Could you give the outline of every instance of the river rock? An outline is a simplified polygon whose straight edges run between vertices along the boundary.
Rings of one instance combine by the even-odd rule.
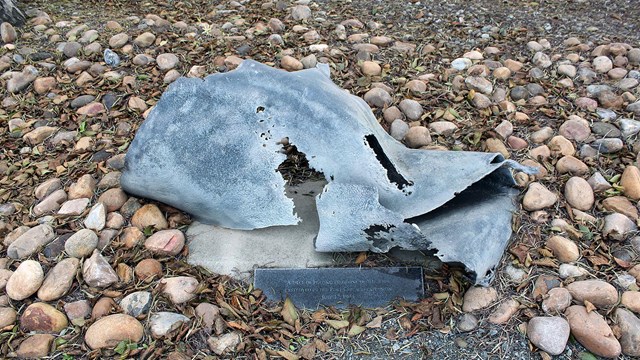
[[[561,314],[570,306],[572,301],[572,297],[570,293],[566,288],[562,288],[558,287],[549,290],[547,294],[543,297],[542,308],[546,313],[551,314]]]
[[[640,356],[640,319],[632,313],[626,309],[618,308],[615,313],[615,317],[619,327],[621,335],[619,339],[623,354],[629,356]]]
[[[118,276],[107,261],[100,253],[98,250],[94,250],[92,256],[88,259],[86,259],[83,265],[83,276],[84,280],[89,286],[96,287],[107,287],[117,282],[118,280]]]
[[[549,207],[555,204],[558,200],[557,195],[550,191],[543,185],[537,182],[534,182],[530,184],[528,189],[524,196],[522,201],[524,209],[528,211],[532,211],[541,210],[545,208]]]
[[[126,341],[137,342],[141,340],[144,334],[144,328],[140,322],[130,315],[122,314],[114,314],[99,319],[88,328],[85,335],[85,341],[91,349],[109,348],[113,348],[118,345],[121,341]]]
[[[6,285],[5,290],[10,299],[15,300],[24,300],[37,292],[44,280],[44,272],[39,262],[32,260],[25,260],[16,269],[9,279]]]
[[[168,224],[165,217],[158,207],[154,204],[148,204],[143,206],[135,212],[131,220],[131,224],[136,227],[142,230],[152,225],[156,230],[163,230],[168,228]]]
[[[24,332],[52,333],[58,333],[68,326],[68,321],[65,315],[54,307],[46,303],[40,302],[33,303],[26,308],[20,318],[20,327]]]
[[[585,163],[578,159],[572,156],[563,156],[556,164],[556,168],[559,174],[564,174],[569,173],[569,174],[578,176],[585,175],[589,173],[589,167]]]
[[[125,204],[127,200],[127,196],[125,192],[120,188],[113,188],[106,191],[98,198],[98,202],[103,203],[107,211],[108,212],[117,211]]]
[[[189,323],[189,318],[181,314],[169,312],[159,312],[152,315],[149,320],[149,325],[152,336],[157,339],[165,337],[170,336],[184,324]]]
[[[586,280],[576,281],[566,286],[566,288],[570,293],[572,295],[573,299],[581,303],[585,301],[588,301],[597,307],[601,308],[613,306],[618,302],[618,293],[615,287],[604,281],[596,279]]]
[[[464,296],[463,301],[463,312],[471,312],[485,308],[497,301],[498,297],[497,291],[492,287],[472,287],[467,290]]]
[[[179,304],[187,302],[196,297],[195,291],[198,289],[199,283],[197,279],[187,276],[179,276],[164,278],[160,281],[162,287],[162,293],[175,304]]]
[[[215,334],[219,335],[223,332],[226,327],[226,324],[222,317],[220,313],[220,309],[218,306],[208,303],[200,303],[195,309],[195,313],[197,317],[201,320],[204,325],[204,328],[208,333],[215,332]]]
[[[559,261],[564,262],[572,262],[577,261],[580,255],[580,252],[577,245],[571,240],[561,236],[555,236],[550,237],[547,241],[545,246],[552,250],[554,255]]]
[[[551,355],[559,355],[564,351],[570,334],[570,327],[568,322],[561,317],[557,316],[551,317],[535,317],[531,319],[527,325],[527,335],[530,341],[537,347]]]
[[[602,202],[604,209],[625,215],[635,221],[639,219],[639,214],[637,209],[626,197],[622,196],[615,196],[604,199]]]
[[[235,347],[240,343],[241,339],[240,335],[236,331],[229,333],[225,334],[218,337],[210,337],[206,340],[209,347],[215,354],[220,355],[231,352],[235,351]]]
[[[572,177],[566,183],[564,192],[567,202],[574,208],[585,211],[591,209],[595,201],[593,190],[586,180],[579,177]]]
[[[81,229],[70,237],[65,243],[65,250],[67,254],[71,257],[79,258],[83,258],[89,256],[96,248],[98,244],[98,237],[95,232],[89,229]]]
[[[155,233],[146,240],[144,245],[151,253],[161,255],[177,255],[183,249],[185,242],[185,237],[181,230],[162,230]]]
[[[611,358],[615,358],[619,356],[621,352],[621,346],[604,318],[596,311],[587,312],[585,306],[575,305],[568,308],[565,313],[570,326],[571,332],[578,342],[580,342],[586,349],[595,354],[604,357]]]
[[[105,227],[106,223],[106,208],[103,203],[99,202],[94,205],[91,209],[84,222],[87,229],[91,229],[96,231],[100,231]]]
[[[47,274],[42,285],[39,289],[37,295],[40,300],[45,301],[51,301],[56,300],[65,295],[72,285],[78,270],[79,260],[75,258],[67,258],[57,263]]]
[[[48,356],[53,340],[55,339],[53,335],[49,334],[35,334],[26,338],[18,347],[15,354],[20,358],[42,358]]]
[[[136,317],[148,313],[151,305],[152,297],[150,292],[144,291],[138,291],[130,294],[126,296],[121,300],[119,305],[126,314]]]
[[[47,224],[42,224],[30,229],[12,242],[7,249],[7,256],[14,259],[23,259],[30,256],[55,238],[55,233],[52,227]]]
[[[134,272],[138,279],[148,282],[152,281],[154,279],[159,279],[162,275],[162,264],[158,261],[154,259],[144,259],[138,263],[134,269]]]
[[[625,168],[620,181],[620,185],[625,189],[623,191],[625,195],[631,199],[636,200],[640,200],[640,170],[637,166],[630,165]]]
[[[503,324],[508,322],[511,318],[511,317],[517,313],[520,305],[520,303],[514,299],[508,299],[499,305],[489,316],[488,321],[493,324]]]
[[[633,231],[637,230],[637,224],[624,215],[619,213],[613,213],[608,215],[604,219],[604,225],[602,231],[604,236],[609,239],[614,240],[620,241],[624,239],[627,234]]]
[[[4,328],[11,325],[14,325],[16,321],[17,317],[17,313],[13,308],[7,307],[0,307],[0,329]]]

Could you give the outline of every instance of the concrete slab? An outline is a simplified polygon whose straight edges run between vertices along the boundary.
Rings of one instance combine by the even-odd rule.
[[[314,240],[319,230],[319,222],[315,204],[315,196],[321,192],[325,182],[320,181],[305,183],[295,187],[287,188],[287,196],[293,199],[295,206],[295,211],[302,221],[299,225],[291,226],[279,226],[253,230],[234,230],[195,222],[187,230],[187,237],[189,245],[189,253],[188,262],[193,265],[201,266],[212,272],[232,276],[239,279],[249,279],[256,267],[281,267],[294,268],[323,267],[335,265],[332,253],[324,253],[316,252],[314,248]]]

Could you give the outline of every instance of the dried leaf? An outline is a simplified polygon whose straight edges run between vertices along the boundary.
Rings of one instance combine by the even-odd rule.
[[[296,355],[288,351],[284,350],[279,350],[281,351],[277,351],[277,354],[281,356],[287,360],[299,360],[299,356]]]
[[[316,339],[315,342],[316,349],[321,352],[328,352],[329,350],[329,348],[327,344],[323,341],[319,339]]]
[[[371,321],[365,325],[368,328],[380,328],[381,326],[382,321],[383,317],[381,316],[377,316]]]
[[[366,330],[366,327],[361,326],[357,325],[353,324],[355,325],[352,325],[348,332],[348,336],[351,337],[356,336],[360,334]]]
[[[632,267],[632,264],[629,262],[622,259],[620,259],[616,257],[614,257],[614,261],[621,267],[625,269],[628,269]]]
[[[590,263],[591,262],[593,266],[597,266],[608,265],[609,263],[609,259],[602,255],[597,254],[599,255],[586,256]]]
[[[289,297],[287,297],[284,303],[281,313],[285,322],[292,326],[296,325],[295,324],[295,322],[299,317],[299,315],[297,310],[295,306]]]
[[[337,330],[344,328],[348,326],[349,326],[349,321],[345,320],[325,320],[325,323]]]
[[[365,252],[361,252],[357,257],[355,262],[357,266],[358,265],[361,265],[367,258],[367,253]]]
[[[554,257],[554,253],[544,248],[539,248],[538,251],[543,257]]]
[[[586,300],[584,300],[584,303],[587,313],[589,313],[596,310],[596,307],[590,302]]]
[[[298,352],[298,356],[302,357],[304,359],[310,360],[314,358],[315,356],[316,350],[316,346],[315,342],[310,342],[301,347],[301,348]]]
[[[532,264],[540,266],[543,266],[555,268],[559,267],[559,266],[556,260],[551,258],[546,257],[546,258],[536,260],[532,261]]]

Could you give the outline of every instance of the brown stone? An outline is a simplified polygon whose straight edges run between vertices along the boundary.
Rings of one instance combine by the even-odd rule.
[[[520,306],[519,302],[513,299],[509,299],[499,305],[491,314],[488,319],[489,322],[493,324],[502,324],[506,323],[510,320],[512,316],[516,314]]]
[[[565,186],[564,194],[567,201],[572,207],[585,211],[591,209],[595,201],[593,190],[586,180],[574,176],[568,180]]]
[[[142,230],[152,225],[156,230],[163,230],[168,228],[168,224],[164,215],[156,205],[152,204],[147,204],[142,207],[136,211],[131,220],[131,224]]]
[[[621,346],[604,318],[596,311],[587,312],[585,306],[575,305],[568,308],[565,313],[570,326],[571,332],[578,342],[579,342],[589,351],[597,355],[610,358],[615,358],[619,356],[621,352]]]
[[[20,343],[19,347],[16,351],[16,355],[20,358],[42,358],[48,356],[52,343],[54,339],[54,336],[49,334],[35,334],[30,336]]]
[[[124,246],[125,248],[130,249],[142,243],[145,238],[144,234],[139,228],[135,227],[128,227],[123,230],[120,236],[120,241]]]
[[[85,341],[91,349],[109,348],[113,348],[122,341],[126,341],[137,342],[141,340],[144,334],[144,328],[140,322],[133,317],[125,314],[113,314],[100,319],[91,325],[87,330],[85,336]]]
[[[464,296],[463,303],[463,312],[471,312],[485,308],[497,301],[498,297],[497,291],[492,287],[472,287],[467,290]]]
[[[602,202],[603,207],[607,210],[623,214],[630,218],[634,220],[638,220],[639,216],[637,208],[625,197],[621,196],[615,196],[604,199]]]
[[[572,297],[567,289],[558,287],[549,290],[547,294],[543,296],[542,308],[546,313],[553,314],[562,314],[565,310],[565,309],[571,305]]]
[[[137,264],[134,270],[135,275],[141,280],[149,282],[155,279],[159,279],[163,275],[162,268],[162,264],[158,261],[154,259],[144,259]]]
[[[630,310],[636,313],[640,313],[640,291],[625,291],[621,297],[621,304]]]
[[[155,233],[145,241],[145,246],[151,253],[161,255],[177,255],[183,249],[185,242],[185,237],[181,230],[162,230]]]
[[[613,306],[618,302],[618,293],[615,287],[604,281],[595,279],[576,281],[566,286],[567,290],[571,293],[573,299],[581,303],[585,301],[588,301],[597,307],[601,308]]]
[[[573,262],[578,260],[580,253],[578,247],[572,240],[565,238],[561,236],[552,236],[547,240],[546,245],[552,251],[554,255],[559,261],[564,262]]]
[[[640,170],[637,166],[630,165],[625,168],[620,181],[620,185],[625,189],[623,191],[626,196],[634,200],[640,200]]]
[[[107,212],[118,211],[127,200],[127,196],[125,192],[120,188],[113,188],[106,191],[99,197],[98,202],[102,202],[105,205]]]
[[[524,209],[528,211],[534,211],[543,209],[551,206],[555,204],[558,198],[555,194],[550,191],[540,183],[536,182],[530,184],[528,189],[524,196],[522,201]]]
[[[20,318],[20,327],[24,332],[52,333],[58,333],[68,326],[68,321],[66,317],[63,313],[47,303],[37,302],[28,306]]]

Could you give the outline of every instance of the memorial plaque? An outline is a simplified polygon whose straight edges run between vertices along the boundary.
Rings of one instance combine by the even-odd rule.
[[[276,301],[283,300],[288,296],[297,307],[315,309],[320,305],[345,307],[351,304],[366,307],[375,307],[384,306],[389,302],[398,297],[414,301],[422,297],[424,292],[423,273],[421,267],[386,267],[382,268],[317,268],[295,269],[255,269],[254,287],[262,290],[268,299]]]

